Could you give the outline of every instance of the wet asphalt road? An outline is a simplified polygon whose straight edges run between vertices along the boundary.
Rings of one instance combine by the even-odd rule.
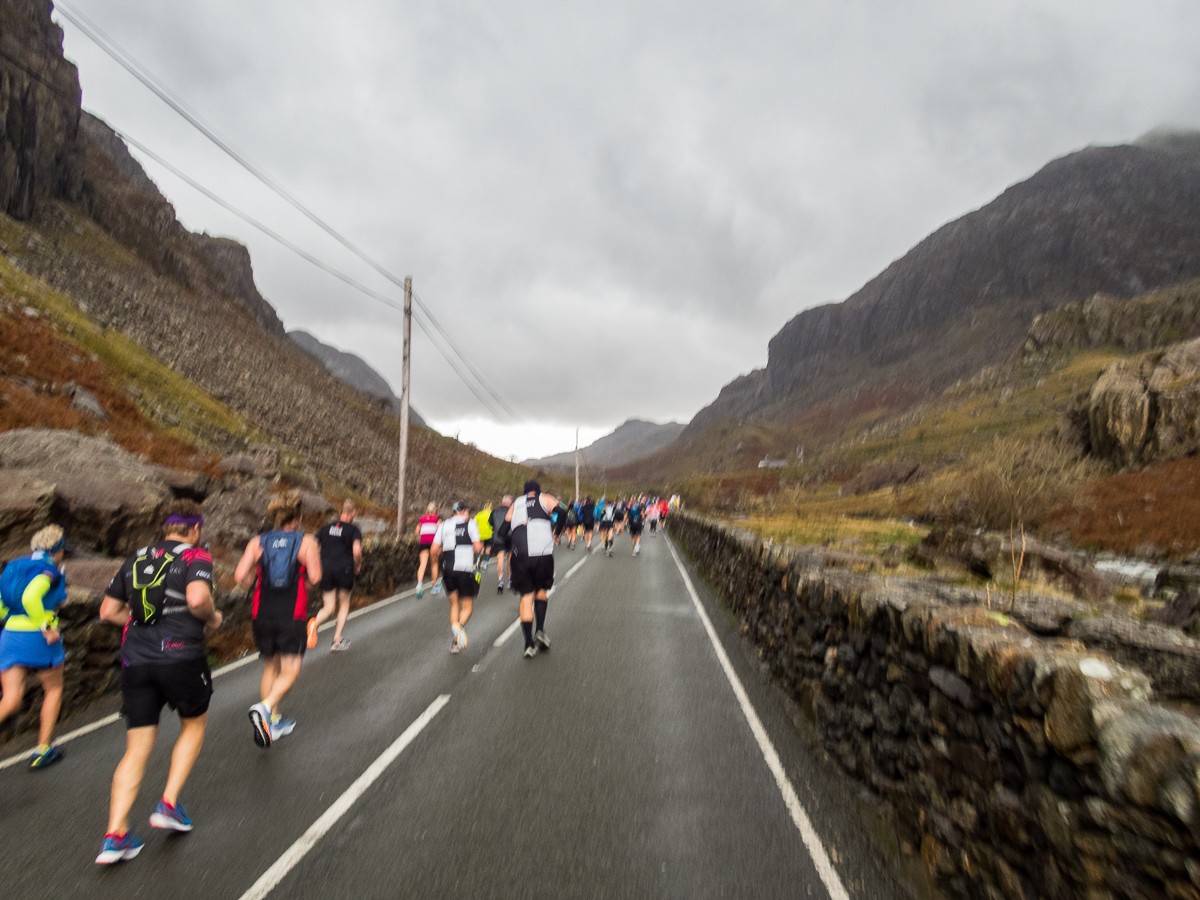
[[[173,836],[147,827],[178,727],[168,712],[134,812],[135,827],[147,843],[137,860],[104,869],[92,863],[104,831],[111,774],[123,751],[123,723],[108,725],[65,745],[65,762],[33,774],[23,764],[0,770],[0,898],[243,898],[282,857],[271,897],[590,898],[831,897],[731,687],[664,536],[647,537],[636,560],[624,535],[612,558],[561,548],[556,555],[557,581],[546,625],[553,651],[526,661],[519,630],[494,647],[516,617],[517,597],[496,594],[492,572],[485,573],[466,652],[451,656],[446,602],[442,596],[403,597],[358,616],[346,627],[351,650],[330,655],[326,631],[283,709],[298,722],[295,732],[264,752],[253,745],[246,709],[256,698],[261,665],[255,661],[217,676],[205,749],[181,797],[196,825],[191,835]],[[863,844],[848,790],[817,761],[745,655],[727,617],[685,561],[698,595],[848,897],[889,899],[899,894]],[[390,764],[376,762],[440,696],[449,697]],[[347,807],[301,856],[288,850],[341,799]],[[378,775],[349,802],[342,796],[367,772]]]

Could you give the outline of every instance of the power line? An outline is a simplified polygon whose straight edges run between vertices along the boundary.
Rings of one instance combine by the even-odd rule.
[[[254,163],[241,151],[206,122],[182,99],[88,18],[61,1],[55,4],[59,12],[102,50],[236,162],[329,235],[396,286],[403,287],[403,280],[396,276],[326,222]],[[484,388],[516,419],[520,418],[504,400],[491,383],[467,358],[424,301],[414,295],[419,308]]]
[[[113,129],[118,136],[218,205],[235,215],[311,264],[332,275],[367,296],[395,310],[403,312],[403,306],[384,295],[373,290],[304,250],[277,232],[233,205],[167,161],[144,144],[126,133]],[[414,314],[418,325],[462,381],[491,414],[498,419],[504,418],[495,405],[472,384],[420,315]]]

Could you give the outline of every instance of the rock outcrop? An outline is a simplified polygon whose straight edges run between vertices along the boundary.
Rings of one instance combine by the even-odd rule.
[[[1092,454],[1122,466],[1185,455],[1200,450],[1200,338],[1172,345],[1164,351],[1140,360],[1122,360],[1105,369],[1091,390],[1087,403],[1090,442]]]

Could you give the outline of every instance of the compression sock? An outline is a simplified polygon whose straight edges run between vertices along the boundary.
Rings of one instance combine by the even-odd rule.
[[[521,625],[524,635],[525,644],[526,648],[534,646],[533,627],[533,623],[522,621]]]
[[[535,600],[534,603],[536,626],[536,631],[543,631],[548,605],[548,601],[544,600]]]

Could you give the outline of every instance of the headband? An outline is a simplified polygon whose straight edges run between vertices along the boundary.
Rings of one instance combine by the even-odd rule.
[[[49,555],[53,555],[61,550],[64,550],[66,546],[65,536],[59,539],[47,552]]]
[[[164,525],[180,524],[190,526],[197,526],[202,525],[204,520],[202,515],[194,516],[184,516],[176,514],[172,514],[165,519]]]

